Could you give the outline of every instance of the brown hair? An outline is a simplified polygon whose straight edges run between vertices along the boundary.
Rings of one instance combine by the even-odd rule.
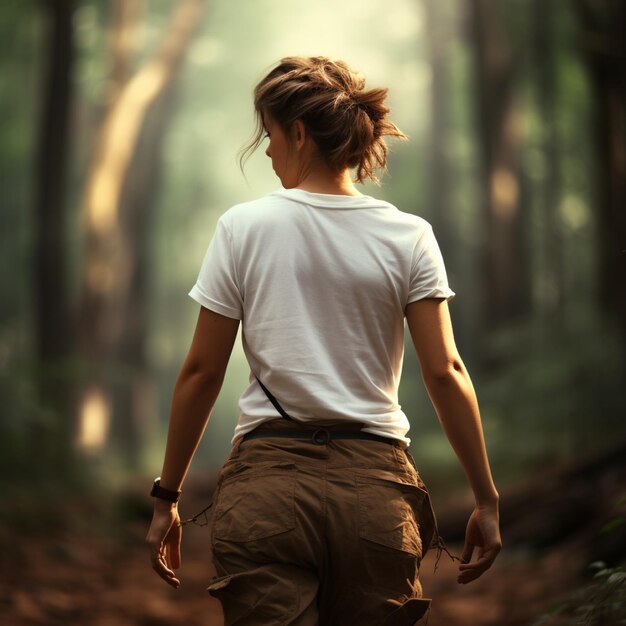
[[[333,169],[356,168],[356,181],[363,182],[367,177],[378,183],[375,169],[386,169],[388,149],[383,138],[386,134],[403,140],[407,137],[387,118],[390,110],[385,104],[388,90],[383,88],[364,89],[365,81],[363,77],[351,69],[345,62],[324,57],[286,57],[257,84],[254,90],[254,103],[256,114],[256,128],[254,136],[241,152],[240,165],[258,148],[264,136],[262,113],[266,112],[287,132],[296,120],[301,120],[328,165]]]

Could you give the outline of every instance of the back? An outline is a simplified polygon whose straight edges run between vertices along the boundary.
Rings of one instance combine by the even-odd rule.
[[[242,320],[244,349],[251,368],[293,417],[305,421],[356,421],[366,423],[365,431],[406,441],[409,424],[397,401],[403,354],[404,310],[408,303],[425,297],[452,297],[441,256],[429,224],[419,217],[401,212],[389,203],[366,196],[343,196],[311,193],[296,189],[277,191],[256,201],[235,206],[221,217],[191,296],[202,305],[221,314]],[[252,374],[250,384],[240,399],[241,415],[235,433],[236,437],[277,416]]]

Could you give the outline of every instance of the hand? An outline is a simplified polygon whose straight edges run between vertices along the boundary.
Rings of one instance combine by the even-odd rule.
[[[153,568],[162,579],[174,588],[179,588],[180,581],[176,576],[174,570],[179,568],[181,563],[180,550],[182,531],[177,506],[163,500],[155,499],[153,518],[146,539],[147,543],[150,549],[150,556]]]
[[[466,531],[464,548],[461,557],[460,573],[457,580],[462,584],[468,583],[478,578],[492,565],[502,547],[499,526],[498,504],[492,505],[476,506],[469,519]],[[475,549],[478,548],[478,558],[472,564],[471,560]]]

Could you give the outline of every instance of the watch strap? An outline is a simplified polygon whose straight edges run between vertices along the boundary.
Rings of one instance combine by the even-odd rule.
[[[168,501],[173,503],[177,503],[179,499],[182,492],[178,491],[171,490],[161,487],[160,482],[160,477],[157,477],[154,482],[150,494],[153,498],[154,497]]]

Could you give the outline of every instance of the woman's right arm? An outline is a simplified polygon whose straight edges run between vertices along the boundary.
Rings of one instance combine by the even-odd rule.
[[[469,375],[458,353],[454,339],[447,301],[442,299],[427,298],[408,304],[406,311],[406,317],[416,351],[419,359],[424,382],[443,429],[463,468],[473,491],[476,504],[468,523],[458,582],[466,583],[476,579],[490,567],[501,548],[498,508],[499,497],[491,473],[485,445],[477,398]],[[474,548],[478,548],[477,559],[472,562]]]
[[[239,325],[239,321],[221,315],[208,309],[201,307],[192,343],[177,380],[172,401],[165,456],[161,477],[161,486],[172,491],[177,491],[181,488],[193,456],[202,436],[222,384]],[[177,505],[155,497],[153,518],[146,539],[149,546],[153,568],[167,583],[176,588],[181,584],[174,571],[180,566],[180,554],[181,528]]]

